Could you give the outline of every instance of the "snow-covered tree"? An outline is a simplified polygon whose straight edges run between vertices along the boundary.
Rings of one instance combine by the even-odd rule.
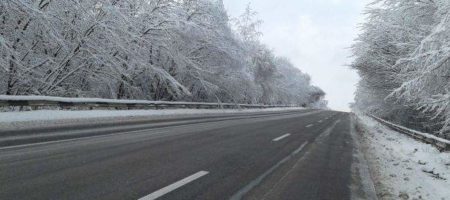
[[[446,0],[430,0],[420,1],[398,0],[377,0],[368,11],[368,22],[364,24],[363,31],[354,47],[356,59],[352,66],[358,71],[362,78],[356,96],[356,106],[366,111],[379,114],[407,125],[433,132],[443,137],[450,137],[450,97],[449,93],[450,87],[450,31],[450,2]]]
[[[309,77],[301,72],[286,60],[277,57],[259,41],[260,32],[258,30],[261,21],[255,18],[256,14],[249,6],[240,19],[236,31],[232,30],[228,16],[221,0],[94,0],[9,0],[0,2],[0,93],[10,95],[48,95],[74,97],[98,97],[124,99],[175,100],[219,102],[283,104],[312,105],[311,88]]]

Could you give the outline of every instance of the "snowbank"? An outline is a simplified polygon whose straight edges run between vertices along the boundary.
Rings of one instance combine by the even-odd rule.
[[[197,104],[206,105],[217,105],[217,103],[193,102],[171,101],[159,101],[137,100],[124,100],[114,99],[92,98],[71,98],[65,97],[43,96],[35,96],[31,95],[27,96],[2,95],[1,95],[0,96],[0,100],[7,101],[51,101],[55,102],[76,103],[99,103],[122,104],[161,104],[184,105],[199,105]],[[243,106],[262,106],[257,104],[237,104]],[[231,103],[222,103],[222,105],[236,105]]]
[[[76,124],[89,122],[92,123],[104,121],[123,120],[132,120],[138,118],[148,118],[155,119],[184,116],[195,116],[202,115],[200,116],[219,114],[257,113],[267,112],[286,111],[304,110],[304,108],[268,108],[266,109],[245,109],[241,110],[219,109],[178,109],[156,110],[92,110],[78,111],[56,110],[42,110],[34,111],[12,112],[0,112],[0,128],[7,130],[13,128],[38,127],[52,125]]]
[[[96,118],[113,117],[128,117],[151,116],[183,115],[213,114],[222,113],[247,113],[264,112],[283,111],[302,110],[302,108],[269,108],[265,109],[254,109],[236,110],[214,109],[179,109],[157,110],[100,110],[78,111],[49,110],[28,111],[20,112],[0,112],[0,123],[16,122],[27,121],[44,121],[53,120],[76,119]]]
[[[391,130],[372,119],[366,116],[359,115],[358,118],[358,138],[363,145],[363,151],[369,163],[371,174],[374,181],[379,199],[420,199],[441,200],[450,199],[450,152],[442,153],[431,145],[420,142],[400,133]]]

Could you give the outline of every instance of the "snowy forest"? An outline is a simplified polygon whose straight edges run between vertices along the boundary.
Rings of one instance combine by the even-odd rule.
[[[275,56],[272,50],[260,42],[261,33],[257,30],[262,22],[257,19],[256,13],[249,6],[240,17],[230,19],[221,0],[28,0],[9,0],[0,2],[0,94],[13,95],[38,95],[72,97],[95,97],[117,99],[137,99],[177,101],[217,102],[297,105],[313,107],[325,107],[327,102],[323,100],[325,93],[319,88],[311,85],[309,76],[298,69],[286,58]]]
[[[377,0],[368,6],[367,15],[367,22],[362,25],[362,31],[352,49],[356,58],[351,67],[357,70],[361,78],[356,94],[354,108],[365,112],[374,114],[414,129],[425,131],[446,138],[450,138],[450,1],[446,0]]]

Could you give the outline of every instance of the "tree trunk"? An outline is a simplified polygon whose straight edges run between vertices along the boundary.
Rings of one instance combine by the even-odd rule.
[[[7,86],[6,95],[14,95],[13,89],[14,87],[15,82],[15,78],[17,71],[14,62],[15,58],[16,57],[12,56],[11,57],[9,68]]]
[[[124,83],[125,79],[125,76],[122,75],[122,79],[118,88],[117,99],[124,99],[125,97],[125,87]]]

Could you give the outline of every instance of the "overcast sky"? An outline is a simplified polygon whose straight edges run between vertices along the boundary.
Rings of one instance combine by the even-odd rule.
[[[351,53],[349,49],[354,39],[358,33],[358,26],[364,19],[362,13],[368,0],[223,0],[230,17],[237,17],[243,12],[247,4],[250,2],[253,9],[259,13],[258,17],[264,21],[260,31],[263,33],[262,41],[275,51],[278,56],[288,57],[299,69],[311,75],[313,83],[323,89],[327,94],[327,100],[329,100],[329,107],[336,110],[349,111],[349,103],[353,102],[355,86],[359,78],[355,71],[351,70],[345,66],[351,63]]]

